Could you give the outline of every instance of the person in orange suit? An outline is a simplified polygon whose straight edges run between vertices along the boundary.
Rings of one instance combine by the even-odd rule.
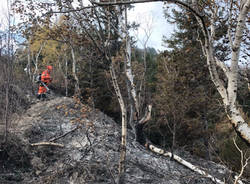
[[[41,82],[39,86],[38,93],[38,94],[37,98],[39,99],[43,98],[41,99],[45,99],[46,98],[46,94],[47,90],[45,86],[44,87],[43,83],[47,86],[52,82],[52,78],[50,74],[51,74],[53,67],[50,65],[46,67],[48,68],[42,72],[41,77]]]

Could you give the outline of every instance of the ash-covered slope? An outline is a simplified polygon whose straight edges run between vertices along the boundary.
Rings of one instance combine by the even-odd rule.
[[[40,102],[31,106],[13,125],[12,134],[17,136],[23,149],[26,165],[26,169],[12,170],[11,173],[19,173],[19,179],[0,176],[0,183],[49,184],[79,184],[88,183],[105,184],[114,183],[118,174],[118,168],[119,154],[121,135],[121,127],[110,118],[101,112],[90,108],[71,98],[61,97],[48,101]],[[131,183],[142,184],[146,183],[155,184],[182,184],[186,183],[193,184],[205,184],[214,183],[209,179],[201,176],[176,162],[164,157],[151,152],[134,141],[133,135],[129,130],[128,135],[126,169],[125,184]],[[176,154],[195,165],[206,169],[209,174],[213,175],[222,180],[227,180],[229,176],[227,169],[220,165],[207,161],[194,158],[183,151],[178,151]],[[57,145],[36,145],[35,143],[46,144],[43,142],[57,143]]]

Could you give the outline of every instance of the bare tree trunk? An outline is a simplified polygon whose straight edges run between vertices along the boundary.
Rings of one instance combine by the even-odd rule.
[[[38,51],[35,56],[35,60],[33,62],[35,66],[35,71],[34,69],[33,76],[32,80],[34,83],[35,79],[38,69],[38,60],[41,53],[46,43],[47,42],[43,42],[40,47]]]
[[[147,62],[146,58],[147,54],[147,41],[144,45],[143,58],[144,67],[143,76],[141,83],[140,90],[140,97],[138,94],[139,104],[142,109],[144,103],[145,103],[146,87],[146,82],[147,66]],[[149,37],[148,38],[149,40]]]
[[[28,75],[31,81],[31,56],[30,49],[30,45],[28,45],[28,62],[26,66],[26,72]]]
[[[142,80],[140,81],[140,85],[138,95],[138,103],[140,108],[139,110],[141,113],[143,106],[144,102],[145,104],[146,86],[146,78],[145,80],[147,70],[146,57],[147,49],[145,43],[144,45],[143,58],[144,70],[142,76]]]
[[[9,71],[10,63],[9,65],[10,60],[8,59],[7,63],[8,62],[6,69],[7,75],[7,77],[5,89],[6,93],[5,91],[5,110],[4,117],[5,127],[4,142],[8,141],[7,140],[8,129],[9,119],[9,92],[10,82],[10,78],[9,74],[10,75],[8,71]],[[8,57],[9,59],[9,56]]]
[[[66,55],[66,53],[63,59],[64,61],[65,59],[65,71],[63,70],[60,60],[60,58],[58,58],[58,62],[59,68],[63,76],[65,85],[65,96],[68,96],[68,79],[67,81],[68,75],[67,77],[68,73],[68,61]]]
[[[68,97],[68,60],[65,56],[65,73],[64,77],[65,83],[65,96]]]
[[[0,37],[0,57],[2,57],[2,53],[3,45],[3,39],[1,34]]]
[[[211,151],[209,144],[209,136],[210,138],[208,131],[208,122],[206,112],[204,112],[202,116],[203,117],[202,119],[204,136],[203,134],[203,142],[206,148],[206,159],[208,160],[212,160]]]
[[[143,111],[143,106],[145,102],[146,96],[146,83],[147,65],[147,44],[151,36],[153,31],[152,32],[153,26],[153,17],[151,16],[147,17],[144,17],[143,20],[142,25],[139,27],[143,30],[144,34],[144,37],[140,41],[139,34],[138,32],[136,36],[139,41],[143,47],[143,62],[144,68],[141,81],[140,80],[140,85],[138,93],[138,101],[140,108],[140,112]]]
[[[129,118],[128,122],[134,133],[135,132],[136,132],[135,128],[134,117],[134,112],[135,112],[133,104],[133,99],[132,99],[130,91],[131,91],[129,82],[130,81],[126,80],[126,84],[128,95],[128,100],[129,104],[128,102],[129,106],[128,104],[129,112]],[[135,139],[136,141],[136,136]]]
[[[205,177],[209,178],[214,182],[218,184],[225,184],[225,182],[220,180],[209,174],[205,171],[194,165],[189,162],[186,161],[180,157],[169,152],[167,152],[159,148],[152,145],[149,145],[149,149],[152,151],[156,153],[164,156],[173,158],[174,160],[190,169],[195,172],[196,172]]]
[[[93,63],[92,59],[89,59],[89,71],[90,85],[90,89],[93,89],[93,72],[92,63]],[[92,108],[95,108],[95,104],[94,99],[93,92],[91,92],[91,96]]]
[[[250,0],[245,0],[247,1],[242,1],[240,13],[238,17],[235,36],[234,43],[229,33],[229,38],[231,45],[232,51],[231,65],[229,69],[223,62],[218,60],[215,56],[213,47],[215,31],[214,24],[214,19],[215,15],[212,16],[211,25],[211,31],[210,35],[206,27],[202,18],[195,14],[196,18],[202,29],[205,39],[204,45],[201,41],[201,44],[203,51],[207,58],[207,62],[211,78],[222,98],[226,112],[232,124],[236,131],[244,141],[250,145],[250,127],[243,117],[236,104],[238,77],[238,66],[240,49],[240,45],[242,41],[243,30],[245,23],[247,14],[250,8]],[[218,71],[216,66],[220,66],[228,80],[227,87],[225,86],[219,77]],[[194,9],[197,10],[197,0],[193,0]]]
[[[79,80],[76,73],[76,60],[74,50],[72,46],[71,47],[71,51],[73,63],[72,64],[72,73],[74,77],[75,81],[75,95],[77,95],[77,97],[80,93]]]
[[[65,63],[65,72],[63,69],[60,61],[60,57],[58,54],[59,59],[58,60],[59,68],[61,71],[64,78],[65,88],[65,95],[67,98],[68,94],[68,62],[66,49],[63,49],[64,55],[63,59],[62,59]]]
[[[172,145],[171,149],[172,155],[174,154],[176,146],[176,127],[177,125],[176,124],[178,123],[174,122],[173,125],[172,135],[173,135]]]
[[[242,176],[244,172],[244,171],[248,165],[250,160],[250,156],[246,157],[247,155],[247,153],[244,153],[237,144],[236,142],[236,138],[234,138],[233,141],[235,146],[240,153],[241,167],[240,172],[238,176],[236,174],[234,184],[243,183],[240,180],[240,179]]]
[[[5,66],[6,67],[5,72],[6,70],[6,77],[7,77],[5,85],[5,106],[4,119],[5,127],[4,142],[6,142],[7,141],[8,133],[9,120],[10,104],[9,100],[10,96],[9,94],[10,90],[10,84],[12,76],[12,65],[13,45],[12,41],[13,37],[11,30],[11,25],[10,4],[9,0],[7,2],[8,13],[7,18],[8,24],[7,41],[7,62]]]
[[[125,70],[127,79],[130,87],[129,90],[132,90],[128,92],[131,94],[134,104],[136,115],[136,121],[138,121],[139,115],[139,106],[136,91],[136,87],[134,83],[134,77],[132,71],[131,54],[131,46],[130,39],[127,27],[127,9],[125,9],[125,24],[122,20],[122,16],[120,14],[119,18],[119,22],[122,26],[123,31],[125,35],[125,43],[126,47],[125,52]]]
[[[231,34],[228,34],[231,46],[231,64],[230,68],[217,58],[216,59],[214,51],[215,27],[215,20],[218,15],[216,15],[218,6],[214,2],[215,8],[211,10],[212,16],[208,18],[211,24],[209,30],[205,22],[205,15],[199,12],[197,6],[197,0],[192,0],[192,4],[188,4],[180,0],[161,0],[167,2],[176,4],[181,6],[192,12],[201,28],[205,41],[204,43],[201,41],[202,50],[207,59],[207,63],[210,74],[211,79],[215,85],[217,90],[222,97],[226,112],[235,130],[242,139],[250,146],[250,127],[241,114],[236,104],[237,89],[238,75],[238,65],[239,59],[240,47],[242,40],[243,34],[243,30],[245,27],[246,18],[250,8],[250,0],[244,0],[240,1],[240,11],[237,18],[237,23],[235,31],[234,42]],[[93,3],[100,6],[117,5],[122,5],[140,3],[153,2],[153,0],[131,0],[133,1],[105,2],[95,2]],[[223,70],[228,81],[226,86],[220,79],[217,68],[218,65]],[[229,27],[229,33],[231,33],[230,26]],[[230,21],[227,25],[231,25]],[[230,17],[228,21],[232,20]],[[232,0],[231,3],[235,3]],[[133,93],[132,94],[134,99]]]
[[[127,130],[127,112],[126,107],[121,94],[119,86],[117,80],[115,72],[113,66],[113,64],[111,64],[110,68],[110,72],[112,80],[113,85],[119,102],[122,114],[122,132],[121,149],[120,153],[119,170],[118,183],[120,184],[124,182],[123,180],[124,178],[125,170],[126,154]]]
[[[135,133],[136,132],[135,125],[134,120],[135,122],[135,108],[137,116],[138,114],[135,103],[134,103],[136,99],[136,93],[132,94],[132,90],[133,91],[135,92],[135,88],[133,80],[132,70],[131,59],[131,49],[129,37],[127,29],[127,7],[125,10],[125,23],[123,23],[122,16],[121,14],[119,17],[119,21],[122,26],[124,34],[125,40],[125,49],[124,53],[125,57],[124,62],[124,68],[126,75],[126,85],[128,97],[129,118],[129,119],[128,123]]]

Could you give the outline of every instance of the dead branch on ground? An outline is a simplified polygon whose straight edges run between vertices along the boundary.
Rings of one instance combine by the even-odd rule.
[[[50,142],[41,142],[37,143],[29,144],[32,146],[51,146],[64,147],[64,145],[62,144]]]
[[[51,142],[59,139],[66,136],[67,135],[73,132],[79,128],[81,127],[79,126],[78,126],[73,129],[65,133],[64,134],[54,138],[50,139],[49,142]]]

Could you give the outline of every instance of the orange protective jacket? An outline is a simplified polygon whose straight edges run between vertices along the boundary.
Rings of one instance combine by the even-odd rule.
[[[47,70],[43,71],[41,77],[41,81],[45,83],[47,85],[52,82],[52,78],[51,77],[50,72],[47,68]],[[42,85],[44,84],[40,84],[38,91],[38,94],[43,94],[47,92],[47,90],[45,86]]]
[[[49,71],[48,69],[44,71],[43,70],[41,77],[41,81],[45,83],[46,84],[47,84],[51,83],[52,79]]]

